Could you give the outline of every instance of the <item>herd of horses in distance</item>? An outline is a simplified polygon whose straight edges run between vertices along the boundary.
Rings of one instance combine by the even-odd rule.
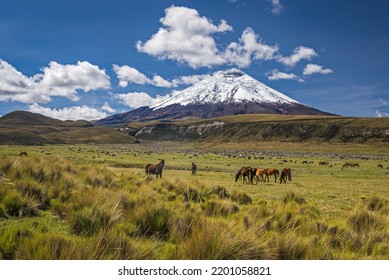
[[[283,168],[280,175],[279,169],[273,168],[269,168],[263,169],[247,166],[241,168],[236,172],[235,177],[235,182],[237,182],[241,176],[242,178],[242,183],[245,184],[251,183],[252,185],[255,179],[256,184],[264,182],[269,182],[269,177],[274,175],[274,182],[277,182],[277,178],[279,178],[279,184],[283,183],[292,182],[292,172],[291,168]],[[155,174],[157,179],[162,178],[162,174],[165,162],[162,158],[158,164],[146,164],[145,171],[146,175],[150,178],[151,174]],[[354,168],[358,168],[361,166],[357,163],[345,163],[342,167],[342,169],[348,167]],[[192,162],[192,168],[191,166],[192,175],[196,175],[197,169],[196,163]],[[323,161],[318,163],[320,165],[332,167],[328,162]],[[309,164],[314,162],[303,161],[302,164]],[[377,167],[384,168],[380,163]]]
[[[257,168],[246,167],[242,167],[235,175],[235,181],[236,183],[241,176],[243,179],[243,183],[248,184],[249,181],[252,185],[255,177],[256,183],[260,182],[265,182],[265,181],[269,182],[269,176],[273,175],[276,183],[278,176],[280,183],[286,183],[287,181],[292,182],[291,169],[289,168],[283,168],[280,176],[280,172],[274,168],[261,169]],[[162,158],[158,164],[147,164],[145,168],[145,172],[148,177],[155,173],[157,179],[162,178],[162,174],[165,162]],[[196,175],[197,170],[197,166],[193,161],[191,166],[192,175]]]
[[[236,172],[235,177],[235,182],[237,182],[241,176],[242,178],[242,183],[249,183],[253,184],[255,178],[255,183],[269,182],[269,177],[273,175],[276,183],[279,176],[279,183],[287,183],[287,181],[292,182],[292,172],[291,168],[283,168],[280,175],[279,169],[273,168],[269,168],[263,169],[247,166],[241,168]],[[151,178],[151,174],[155,174],[157,179],[162,178],[162,174],[165,163],[165,160],[162,158],[158,164],[147,164],[145,168],[145,172],[148,178]],[[342,169],[348,167],[354,168],[358,168],[361,166],[357,163],[345,163],[342,167]],[[197,166],[193,161],[191,166],[192,175],[196,175],[197,170]],[[318,163],[320,165],[332,167],[329,163],[323,161]],[[28,156],[27,152],[24,151],[20,152],[20,156]],[[302,164],[309,164],[314,162],[303,161]],[[383,168],[382,164],[378,164],[378,168]],[[284,162],[288,162],[285,159]],[[389,167],[386,168],[389,169]]]

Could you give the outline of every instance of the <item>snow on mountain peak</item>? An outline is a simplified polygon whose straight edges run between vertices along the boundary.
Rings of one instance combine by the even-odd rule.
[[[174,91],[173,93],[166,97],[152,107],[154,110],[174,104],[186,105],[201,104],[232,103],[254,102],[259,103],[277,103],[300,104],[297,101],[269,87],[236,68],[233,68],[225,71],[218,71],[209,77],[206,78],[181,91]]]

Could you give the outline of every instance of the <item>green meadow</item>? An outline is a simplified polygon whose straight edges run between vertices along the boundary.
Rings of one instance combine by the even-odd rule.
[[[389,259],[389,152],[384,146],[325,144],[263,142],[260,146],[253,144],[190,142],[144,142],[139,144],[117,145],[83,145],[1,146],[0,155],[0,259],[289,259]],[[235,183],[235,172],[243,166],[281,169],[287,167],[292,168],[292,181],[282,185],[272,177],[266,182],[243,184],[241,178]],[[166,159],[162,179],[145,176],[144,166],[148,163],[158,163],[160,159]],[[191,176],[191,162],[197,165],[197,175]],[[342,167],[347,162],[358,163],[359,167]],[[318,164],[322,161],[329,162],[326,166]],[[19,156],[24,150],[29,156]]]

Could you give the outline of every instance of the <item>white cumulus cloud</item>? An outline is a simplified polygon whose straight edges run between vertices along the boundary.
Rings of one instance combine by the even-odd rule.
[[[154,85],[158,87],[163,87],[167,88],[176,87],[177,85],[173,83],[168,81],[162,77],[158,75],[154,75],[152,80],[153,84]]]
[[[385,117],[385,118],[389,117],[389,113],[387,112],[382,111],[378,110],[375,111],[375,116],[378,117]]]
[[[212,75],[204,74],[202,75],[197,75],[181,76],[172,80],[172,83],[177,85],[181,85],[181,84],[185,85],[189,85],[194,84],[202,80],[211,76]]]
[[[272,13],[275,14],[280,14],[284,7],[283,6],[280,1],[281,0],[268,0],[266,1],[270,2],[272,8],[271,9]]]
[[[159,100],[161,100],[161,98],[167,98],[158,96],[155,98],[151,97],[151,96],[144,92],[129,92],[131,93],[121,94],[116,94],[115,97],[119,99],[122,103],[131,108],[138,108],[144,106],[149,106],[153,105]]]
[[[79,100],[78,93],[80,90],[87,92],[98,89],[106,89],[110,87],[110,79],[103,69],[101,69],[97,66],[85,61],[79,62],[75,65],[64,65],[53,61],[46,67],[42,69],[43,72],[30,77],[25,76],[14,67],[5,61],[0,59],[0,101],[16,101],[26,103],[45,103],[50,101],[52,96],[61,96],[69,99],[75,101]]]
[[[328,68],[326,69],[319,65],[315,64],[307,64],[303,71],[303,75],[308,76],[308,75],[317,74],[330,74],[334,71]]]
[[[228,63],[236,65],[240,67],[246,67],[250,65],[253,60],[261,61],[262,60],[270,60],[275,58],[275,55],[278,51],[278,46],[271,46],[264,43],[260,41],[259,35],[254,32],[254,30],[248,27],[244,30],[240,39],[238,43],[234,42],[229,44],[225,52],[224,56],[228,62]]]
[[[29,111],[34,113],[38,113],[43,115],[57,119],[64,120],[86,120],[90,121],[92,120],[101,119],[106,117],[109,115],[103,110],[101,110],[84,105],[82,106],[77,106],[67,107],[59,109],[55,109],[42,106],[36,103],[29,105],[28,110]]]
[[[278,70],[274,70],[268,75],[268,79],[269,81],[278,80],[293,80],[298,79],[300,78],[296,75],[292,73],[289,73],[281,72]]]
[[[136,69],[127,65],[125,65],[121,66],[113,64],[113,69],[117,76],[119,80],[119,86],[122,87],[127,87],[128,83],[143,84],[152,84],[152,81],[145,75]]]
[[[169,59],[188,64],[191,68],[207,67],[224,64],[225,60],[218,50],[216,43],[212,35],[216,33],[220,33],[232,31],[232,27],[223,19],[218,25],[213,24],[211,20],[205,17],[199,15],[197,10],[184,7],[171,6],[165,10],[165,17],[160,19],[162,26],[148,41],[144,42],[138,41],[136,45],[138,51],[143,52],[161,59]]]
[[[314,49],[302,46],[298,46],[300,47],[295,48],[292,55],[287,57],[283,56],[278,57],[277,61],[281,63],[286,66],[293,67],[300,61],[304,59],[309,60],[318,55]]]

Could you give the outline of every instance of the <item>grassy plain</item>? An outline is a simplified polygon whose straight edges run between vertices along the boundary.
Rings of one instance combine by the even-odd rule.
[[[131,145],[58,145],[36,146],[0,146],[0,259],[389,259],[389,187],[388,182],[389,152],[386,146],[328,144],[324,145],[293,143],[263,142],[259,147],[251,142],[241,145],[232,143],[180,142],[144,142]],[[251,185],[234,182],[234,174],[240,166],[292,168],[292,183],[281,184],[270,177],[270,182]],[[166,161],[162,179],[147,178],[144,173],[145,163],[157,163],[162,157]],[[360,168],[341,168],[345,162],[359,163]],[[190,174],[191,162],[196,162],[198,170],[196,177]],[[328,161],[331,166],[320,166],[319,161]],[[18,156],[21,151],[27,151],[28,157]]]

